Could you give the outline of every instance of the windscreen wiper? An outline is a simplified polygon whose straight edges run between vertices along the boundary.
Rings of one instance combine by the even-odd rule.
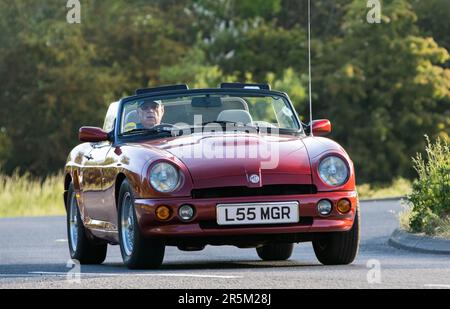
[[[122,136],[142,135],[146,135],[161,134],[165,133],[172,134],[173,128],[171,127],[166,127],[161,126],[157,127],[149,129],[141,128],[143,129],[134,129],[123,133]]]
[[[203,126],[203,127],[211,124],[218,124],[223,126],[228,125],[240,125],[240,123],[231,121],[212,121],[208,122],[205,122],[200,125]]]

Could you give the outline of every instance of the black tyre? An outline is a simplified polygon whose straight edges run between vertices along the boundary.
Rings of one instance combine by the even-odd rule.
[[[100,264],[104,262],[107,252],[107,243],[97,240],[91,236],[84,226],[83,222],[82,222],[73,184],[71,184],[68,191],[67,210],[67,229],[69,249],[71,258],[80,262],[80,264]]]
[[[352,229],[347,232],[342,232],[318,234],[313,243],[314,250],[317,258],[323,265],[347,265],[352,263],[356,257],[359,249],[360,233],[360,215],[358,210]]]
[[[125,265],[131,269],[155,269],[161,266],[162,264],[165,252],[165,248],[164,244],[158,241],[146,238],[142,235],[137,221],[134,204],[134,199],[132,190],[127,180],[122,183],[120,190],[118,202],[118,220],[120,247],[123,260]]]
[[[292,244],[269,244],[263,246],[256,249],[258,255],[262,260],[267,261],[282,261],[287,260],[291,257],[293,250],[294,245]]]

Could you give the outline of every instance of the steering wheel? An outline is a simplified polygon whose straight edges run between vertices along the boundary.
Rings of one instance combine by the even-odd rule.
[[[160,124],[154,127],[153,129],[155,130],[159,130],[171,133],[173,137],[181,136],[184,135],[184,131],[183,128],[176,126],[172,124],[168,124],[164,123],[165,124]],[[189,127],[189,132],[191,132],[190,128]]]
[[[163,123],[165,124],[160,124],[153,127],[153,129],[157,130],[174,129],[174,128],[178,129],[179,128],[174,125],[170,124],[167,124]]]

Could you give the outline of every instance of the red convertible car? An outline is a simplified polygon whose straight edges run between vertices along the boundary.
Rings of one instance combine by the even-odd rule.
[[[120,246],[124,263],[131,269],[157,268],[162,265],[166,246],[175,246],[184,251],[202,250],[207,245],[232,245],[241,248],[254,248],[262,260],[285,260],[290,258],[295,243],[312,242],[317,259],[324,265],[351,264],[357,254],[359,243],[359,208],[353,163],[342,147],[332,140],[322,137],[332,132],[329,120],[317,120],[306,126],[301,122],[287,94],[271,90],[269,85],[226,83],[215,89],[190,89],[185,85],[179,85],[137,90],[136,95],[112,104],[108,110],[103,128],[86,127],[80,128],[79,137],[82,144],[74,148],[68,157],[65,169],[65,200],[70,256],[83,264],[101,264],[105,259],[108,244]]]

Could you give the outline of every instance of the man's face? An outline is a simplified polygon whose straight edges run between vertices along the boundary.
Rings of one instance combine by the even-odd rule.
[[[141,105],[138,109],[138,113],[142,126],[146,129],[150,129],[162,123],[161,122],[161,121],[164,114],[164,106],[160,104],[153,102],[146,102],[145,104]]]

